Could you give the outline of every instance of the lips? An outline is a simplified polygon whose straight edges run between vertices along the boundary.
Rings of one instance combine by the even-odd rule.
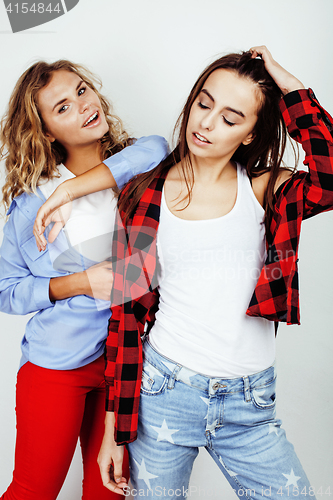
[[[88,119],[87,119],[83,125],[83,127],[86,127],[92,123],[93,123],[98,119],[99,115],[98,111],[96,111],[90,115]]]
[[[202,145],[207,144],[211,144],[211,143],[207,138],[200,134],[196,132],[195,131],[192,135],[193,141],[197,144]]]

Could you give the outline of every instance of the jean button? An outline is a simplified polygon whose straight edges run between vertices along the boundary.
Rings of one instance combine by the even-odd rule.
[[[213,384],[212,388],[215,392],[220,386],[220,384],[216,382],[216,383]]]

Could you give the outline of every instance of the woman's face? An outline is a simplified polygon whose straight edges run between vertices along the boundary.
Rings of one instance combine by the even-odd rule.
[[[55,139],[62,144],[67,151],[74,148],[86,146],[96,143],[108,130],[108,125],[99,99],[96,93],[76,74],[65,70],[60,70],[54,72],[49,83],[43,88],[39,92],[37,97],[39,110],[47,131],[46,135],[52,143]]]
[[[218,69],[209,76],[197,98],[192,105],[186,131],[187,144],[191,153],[197,157],[218,160],[231,157],[241,143],[248,145],[253,138],[252,132],[257,120],[257,112],[260,102],[258,87],[251,81],[230,70]]]

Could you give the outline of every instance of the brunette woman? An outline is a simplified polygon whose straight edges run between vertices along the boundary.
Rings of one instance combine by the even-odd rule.
[[[123,443],[128,445],[132,483],[138,495],[149,497],[185,498],[193,463],[200,446],[205,447],[240,498],[263,497],[274,499],[300,494],[303,498],[314,498],[314,491],[275,413],[275,322],[299,323],[297,267],[297,250],[302,219],[333,208],[332,119],[320,105],[311,90],[306,90],[301,82],[277,64],[263,45],[243,54],[230,54],[212,63],[195,83],[180,117],[178,145],[172,154],[153,171],[130,182],[119,198],[120,219],[114,242],[115,261],[112,314],[107,342],[107,407],[106,428],[99,459],[104,484],[112,490],[117,486],[121,473]],[[282,167],[282,157],[286,141],[286,129],[305,149],[308,171],[293,172]],[[146,336],[142,349],[141,337]]]

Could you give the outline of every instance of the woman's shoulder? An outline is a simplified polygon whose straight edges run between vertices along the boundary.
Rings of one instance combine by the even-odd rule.
[[[275,184],[274,191],[275,194],[276,192],[283,183],[288,180],[293,176],[294,173],[295,172],[287,168],[281,168]]]
[[[265,195],[270,177],[270,172],[266,172],[258,177],[252,179],[252,188],[255,195],[259,202],[263,207],[264,201]],[[274,188],[274,194],[278,190],[281,185],[292,177],[294,173],[293,171],[287,168],[280,168]]]
[[[9,215],[15,213],[17,218],[22,218],[27,219],[30,221],[34,221],[38,210],[42,204],[46,201],[42,193],[38,187],[35,193],[30,193],[24,192],[19,195],[13,199],[6,214]]]

